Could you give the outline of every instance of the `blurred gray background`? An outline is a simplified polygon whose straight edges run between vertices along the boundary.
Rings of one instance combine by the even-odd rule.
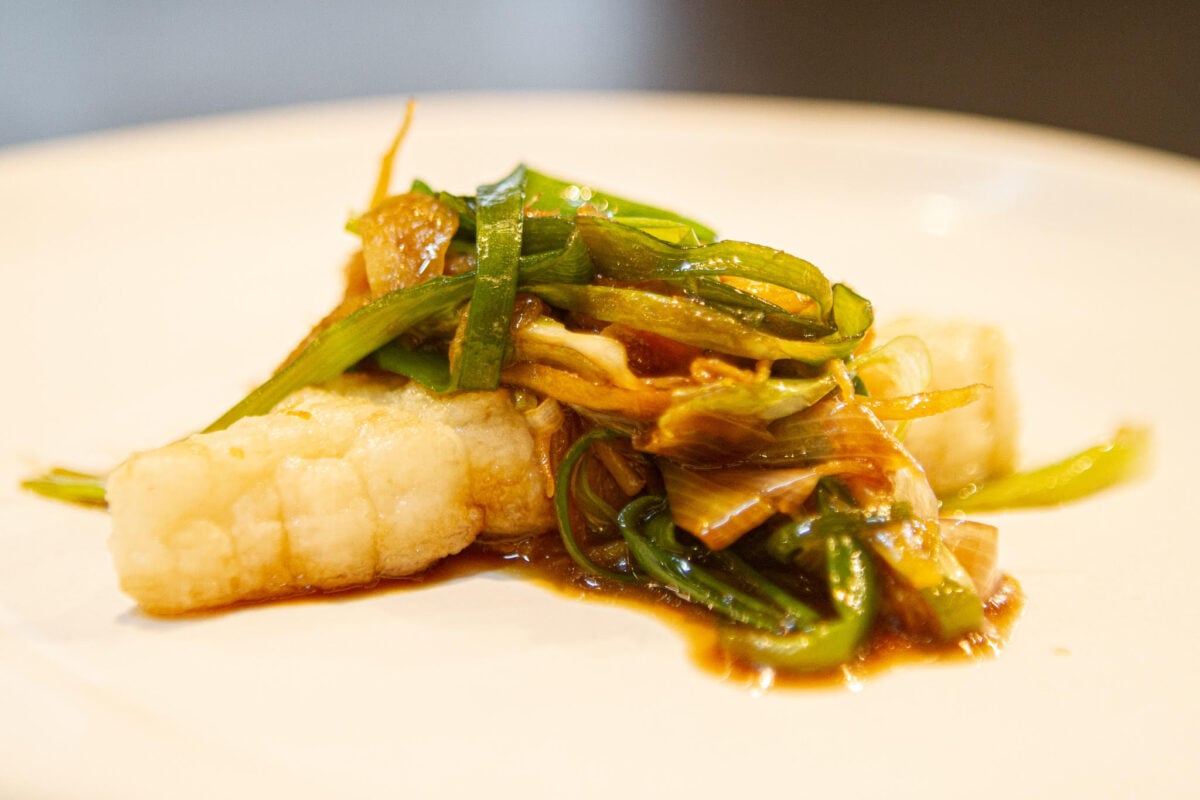
[[[378,2],[350,0],[333,4],[216,0],[141,2],[134,0],[0,0],[0,146],[157,120],[268,106],[370,95],[490,89],[674,90],[745,93],[871,101],[965,111],[1086,131],[1200,157],[1200,0],[984,3],[686,0],[635,0]]]

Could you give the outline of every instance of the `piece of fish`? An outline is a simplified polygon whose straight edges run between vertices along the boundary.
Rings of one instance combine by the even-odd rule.
[[[317,590],[338,590],[414,573],[467,546],[480,534],[527,534],[553,527],[553,512],[529,427],[506,390],[436,396],[411,381],[349,374],[325,386],[301,389],[267,415],[242,419],[224,431],[196,435],[155,450],[134,455],[110,476],[107,488],[112,520],[110,545],[122,589],[150,613],[172,614]]]

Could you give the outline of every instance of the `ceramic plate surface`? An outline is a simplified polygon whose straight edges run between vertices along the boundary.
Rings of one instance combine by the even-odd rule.
[[[1003,566],[1022,582],[1028,601],[1004,652],[984,661],[908,664],[839,688],[763,691],[700,671],[678,632],[642,612],[570,599],[496,573],[330,600],[279,603],[175,621],[147,618],[118,590],[106,549],[106,515],[43,502],[16,489],[18,478],[57,462],[97,470],[204,425],[264,376],[337,298],[341,264],[355,244],[341,226],[368,198],[379,156],[404,112],[399,99],[272,111],[173,124],[16,148],[0,154],[0,327],[5,373],[0,440],[0,795],[16,797],[433,797],[437,796],[624,797],[660,790],[673,796],[1052,797],[1182,796],[1196,787],[1200,706],[1194,668],[1200,653],[1194,586],[1200,547],[1188,513],[1199,437],[1193,407],[1200,392],[1190,338],[1182,337],[1200,294],[1200,163],[1081,136],[966,117],[865,106],[693,96],[448,95],[425,98],[398,165],[397,186],[415,176],[464,194],[523,161],[709,220],[724,236],[772,244],[807,258],[872,299],[881,318],[917,313],[994,321],[1010,334],[1022,407],[1024,463],[1035,464],[1105,438],[1125,419],[1153,425],[1157,443],[1154,471],[1145,481],[1061,510],[1000,514]]]

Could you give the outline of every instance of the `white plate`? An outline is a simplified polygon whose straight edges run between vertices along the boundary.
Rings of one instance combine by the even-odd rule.
[[[42,502],[15,489],[19,476],[56,462],[98,469],[206,423],[264,375],[335,299],[342,260],[354,246],[341,223],[368,198],[378,156],[403,113],[401,99],[295,109],[169,125],[20,148],[0,154],[0,312],[5,370],[0,487],[0,795],[73,797],[456,796],[613,797],[659,789],[674,796],[870,796],[1075,797],[1183,795],[1196,787],[1199,706],[1193,671],[1200,654],[1194,587],[1199,546],[1190,516],[1197,386],[1189,336],[1200,284],[1200,164],[1187,160],[1059,132],[946,115],[847,105],[703,96],[435,96],[425,100],[400,162],[397,185],[416,174],[458,192],[503,175],[518,159],[703,217],[729,237],[764,241],[807,257],[872,298],[881,317],[915,311],[995,320],[1013,336],[1029,460],[1054,457],[1106,435],[1124,418],[1152,423],[1159,443],[1156,470],[1147,481],[1063,510],[1001,515],[1004,566],[1022,581],[1029,600],[1006,651],[993,660],[896,668],[845,689],[760,692],[700,672],[676,632],[640,612],[568,600],[536,587],[486,574],[414,591],[369,592],[330,602],[282,603],[175,622],[145,618],[117,590],[105,548],[104,515]]]

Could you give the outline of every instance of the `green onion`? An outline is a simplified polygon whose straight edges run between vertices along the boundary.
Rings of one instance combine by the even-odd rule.
[[[728,275],[775,284],[798,292],[813,299],[825,313],[832,305],[831,287],[827,278],[811,263],[781,251],[759,245],[733,241],[724,241],[693,248],[674,246],[638,229],[602,217],[580,216],[575,220],[602,277],[633,283],[651,280],[669,280],[690,277]]]
[[[820,615],[808,605],[799,600],[760,573],[733,551],[728,549],[712,554],[712,558],[733,576],[745,583],[753,586],[767,599],[786,613],[792,619],[792,625],[801,626],[812,624],[819,620]]]
[[[78,504],[102,507],[106,507],[106,479],[102,476],[79,472],[62,468],[54,468],[39,477],[22,480],[22,487],[49,499]]]
[[[769,448],[775,442],[767,427],[770,422],[805,410],[826,396],[835,386],[830,376],[810,379],[768,379],[764,381],[714,385],[675,402],[658,418],[654,427],[637,442],[642,449],[687,463],[728,464],[737,458]]]
[[[527,286],[527,290],[553,306],[585,314],[604,321],[624,323],[632,327],[651,331],[683,343],[728,354],[756,359],[792,359],[811,364],[822,364],[833,358],[842,358],[852,353],[866,328],[841,335],[811,341],[780,338],[748,326],[736,318],[690,298],[664,295],[642,290],[601,285],[573,285],[544,284]],[[861,312],[850,308],[852,322],[861,323]],[[845,303],[852,306],[853,299],[847,296]]]
[[[844,284],[838,283],[832,287],[833,318],[840,340],[849,342],[853,345],[849,350],[839,349],[839,352],[845,352],[838,358],[845,358],[852,353],[874,322],[873,308],[869,301]],[[821,340],[834,342],[838,339],[831,336]]]
[[[594,278],[594,269],[586,247],[576,231],[572,231],[564,241],[560,249],[521,256],[519,262],[519,272],[518,281],[521,289],[530,284],[547,282],[552,283],[586,284]]]
[[[414,287],[389,293],[362,307],[323,331],[291,362],[206,428],[204,432],[222,430],[242,417],[264,414],[294,391],[309,385],[330,380],[422,320],[455,307],[470,297],[476,278],[471,273],[453,277],[436,277]]]
[[[894,595],[893,606],[909,608],[913,619],[921,619],[924,627],[938,640],[950,641],[979,628],[983,622],[983,603],[970,576],[943,541],[938,521],[909,518],[867,527],[859,536],[890,569],[896,580],[888,585]]]
[[[661,240],[678,246],[691,247],[698,247],[701,243],[692,227],[684,223],[668,219],[621,215],[613,217],[614,221],[636,228]]]
[[[941,641],[951,641],[973,631],[979,630],[984,620],[982,601],[970,581],[956,580],[947,577],[937,585],[920,590],[920,596],[932,612],[936,638]]]
[[[410,185],[409,192],[415,192],[431,196],[435,196],[439,193],[431,187],[427,182],[419,178],[414,178]]]
[[[575,442],[565,455],[556,475],[554,503],[560,535],[565,549],[575,563],[584,570],[609,579],[624,582],[635,581],[636,577],[630,574],[616,572],[597,565],[584,552],[575,537],[571,520],[571,506],[572,486],[581,460],[594,441],[613,438],[619,434],[602,428],[594,428]]]
[[[509,330],[517,286],[522,233],[524,168],[520,166],[499,183],[478,187],[477,248],[478,260],[475,283],[460,355],[454,367],[456,386],[465,390],[493,390],[497,388],[509,341]]]
[[[942,510],[948,512],[960,511],[970,512],[1054,505],[1078,499],[1137,477],[1147,468],[1151,449],[1151,436],[1148,429],[1137,427],[1122,427],[1110,441],[1089,448],[1062,460],[1035,470],[1017,473],[990,481],[980,486],[970,485],[943,499]]]
[[[833,669],[850,661],[855,656],[878,610],[879,596],[872,557],[853,534],[843,533],[824,537],[823,541],[828,583],[837,617],[806,626],[797,632],[782,635],[739,627],[730,627],[720,631],[720,642],[725,649],[755,664],[798,671],[820,671]]]
[[[779,306],[711,277],[667,281],[673,285],[679,287],[684,293],[698,297],[719,310],[737,317],[746,324],[785,338],[812,339],[833,334],[836,329],[826,322],[807,316],[787,311]]]
[[[455,211],[459,218],[459,227],[454,239],[473,241],[476,230],[476,210],[474,204],[475,197],[465,197],[434,189],[426,182],[418,178],[412,181],[409,191],[434,197],[442,203]],[[357,226],[357,219],[354,219],[355,228],[346,227],[353,233],[358,233]]]
[[[628,504],[618,516],[619,526],[637,566],[661,585],[689,602],[697,603],[729,619],[767,631],[782,631],[790,627],[791,621],[787,614],[772,605],[733,586],[719,576],[700,566],[674,548],[673,526],[665,499],[660,496],[644,496]]]
[[[408,377],[437,392],[445,392],[450,390],[453,384],[448,357],[441,351],[404,348],[397,340],[385,345],[374,353],[375,362],[381,369]]]
[[[621,197],[583,185],[552,177],[532,169],[527,169],[526,195],[530,200],[529,209],[572,217],[581,206],[588,205],[606,214],[645,219],[681,223],[692,231],[697,241],[711,242],[717,236],[712,229],[698,222],[671,211]]]
[[[224,429],[242,417],[265,414],[286,396],[303,387],[332,379],[422,321],[454,309],[471,297],[476,280],[475,272],[452,277],[436,277],[415,286],[387,294],[358,309],[320,333],[295,359],[206,428],[205,432]],[[591,278],[591,265],[581,241],[575,238],[564,250],[522,258],[520,268],[531,280],[586,281]],[[397,364],[393,350],[391,364]]]
[[[557,250],[566,246],[569,238],[576,234],[576,228],[573,219],[554,216],[526,215],[523,220],[522,241],[522,254],[530,255],[552,250]]]

